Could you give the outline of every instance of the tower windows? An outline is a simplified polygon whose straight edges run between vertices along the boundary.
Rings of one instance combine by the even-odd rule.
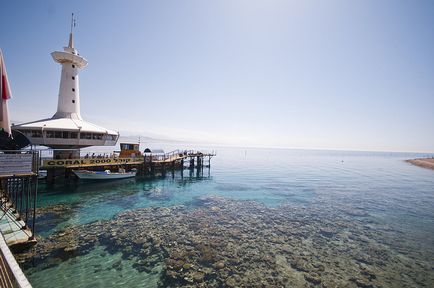
[[[72,68],[75,68],[75,66],[76,65],[72,64]]]
[[[72,91],[75,92],[75,88],[72,88]]]
[[[75,103],[75,100],[72,100],[72,103]]]
[[[75,76],[72,76],[72,80],[75,80]]]

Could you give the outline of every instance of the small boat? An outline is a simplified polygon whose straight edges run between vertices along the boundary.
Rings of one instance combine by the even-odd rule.
[[[121,179],[134,177],[136,176],[136,172],[137,171],[133,170],[129,172],[126,172],[125,169],[119,169],[119,172],[111,172],[110,170],[100,171],[78,170],[73,170],[73,172],[79,179],[88,180],[108,180]]]

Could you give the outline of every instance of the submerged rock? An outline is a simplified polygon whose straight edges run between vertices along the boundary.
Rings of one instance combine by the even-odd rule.
[[[323,228],[320,230],[320,234],[325,237],[330,238],[334,236],[335,234],[335,232],[333,230],[325,228]]]
[[[217,269],[223,269],[225,267],[225,263],[221,261],[219,262],[217,262],[215,266]]]
[[[310,282],[315,285],[319,285],[321,283],[321,279],[319,275],[313,272],[312,273],[308,273],[304,274],[304,279],[305,277],[306,281]]]
[[[202,282],[204,280],[205,274],[202,272],[196,272],[193,274],[193,278],[194,282]]]

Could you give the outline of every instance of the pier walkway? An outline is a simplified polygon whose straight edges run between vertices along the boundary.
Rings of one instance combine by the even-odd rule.
[[[14,287],[29,288],[31,286],[18,265],[11,251],[18,251],[37,243],[34,236],[35,220],[37,185],[37,177],[39,158],[38,152],[34,151],[0,151],[0,287],[10,288]]]
[[[31,230],[23,220],[18,212],[11,203],[4,198],[3,197],[1,201],[0,216],[0,231],[3,236],[5,241],[7,245],[11,247],[20,246],[28,246],[28,244],[32,244],[36,241]]]

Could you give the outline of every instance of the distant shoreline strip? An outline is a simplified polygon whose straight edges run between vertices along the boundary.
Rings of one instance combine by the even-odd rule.
[[[406,162],[407,162],[420,167],[434,170],[434,158],[417,158],[419,159],[414,159],[406,160]]]

